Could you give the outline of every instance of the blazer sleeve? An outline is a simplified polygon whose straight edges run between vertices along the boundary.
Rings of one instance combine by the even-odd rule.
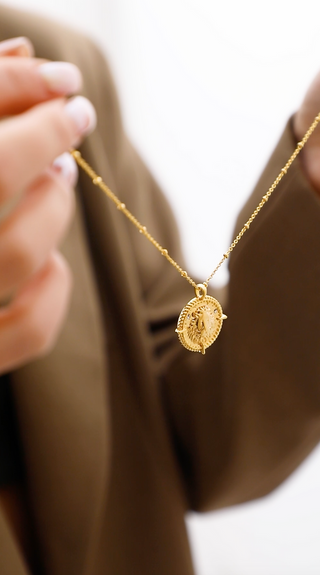
[[[289,475],[318,443],[320,434],[320,365],[319,356],[320,334],[320,261],[320,199],[305,178],[298,158],[286,176],[234,251],[230,261],[230,277],[227,312],[228,316],[218,339],[204,357],[193,354],[181,354],[168,370],[163,382],[163,399],[189,498],[190,507],[197,510],[207,510],[243,502],[267,494]],[[296,142],[289,122],[263,174],[237,221],[236,232],[241,228],[294,150]]]

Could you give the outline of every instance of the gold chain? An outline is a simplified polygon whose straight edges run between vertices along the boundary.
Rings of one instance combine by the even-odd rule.
[[[149,232],[146,227],[142,225],[128,209],[124,203],[116,196],[102,179],[83,158],[78,150],[71,150],[70,152],[78,164],[87,174],[98,187],[114,202],[116,206],[132,223],[154,246],[180,274],[184,278],[196,289],[198,285],[194,281],[182,267],[169,255],[168,250],[160,245]],[[225,260],[228,259],[231,253],[268,200],[308,140],[320,121],[320,112],[314,120],[302,139],[297,145],[295,150],[272,184],[238,234],[233,241],[230,246],[208,278],[202,285],[206,287],[214,276]]]

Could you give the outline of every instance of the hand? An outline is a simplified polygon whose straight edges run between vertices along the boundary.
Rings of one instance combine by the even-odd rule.
[[[315,117],[320,111],[320,72],[314,80],[308,90],[300,108],[294,117],[293,123],[293,127],[297,140],[302,139]],[[304,172],[310,182],[317,192],[320,194],[320,126],[318,126],[302,151],[300,156]]]
[[[66,101],[65,96],[75,93],[81,86],[81,74],[75,66],[65,63],[49,63],[31,57],[32,46],[24,38],[0,43],[0,119],[0,177],[0,301],[10,295],[10,304],[0,308],[0,372],[4,372],[46,352],[52,347],[66,312],[71,284],[71,274],[66,262],[56,249],[71,218],[74,200],[72,187],[76,179],[77,171],[70,154],[63,154],[71,147],[76,146],[81,138],[94,128],[95,112],[89,101],[80,96]]]

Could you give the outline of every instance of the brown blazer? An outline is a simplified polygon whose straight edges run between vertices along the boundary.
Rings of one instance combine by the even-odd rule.
[[[28,487],[43,570],[48,575],[191,575],[193,571],[184,522],[185,511],[215,509],[265,495],[280,483],[316,445],[320,435],[320,365],[318,353],[320,342],[320,206],[318,198],[305,179],[297,161],[237,248],[230,262],[231,276],[227,308],[228,318],[218,339],[204,357],[182,349],[173,330],[180,309],[193,295],[189,286],[81,173],[76,217],[62,248],[73,270],[75,283],[70,312],[56,347],[50,355],[11,374],[28,475]],[[40,57],[72,61],[83,70],[85,93],[97,107],[99,127],[82,146],[83,154],[127,205],[178,260],[182,261],[176,228],[169,208],[158,187],[124,135],[116,95],[107,66],[98,50],[89,40],[68,29],[1,6],[0,11],[0,39],[21,35],[30,36]],[[294,149],[294,139],[288,126],[258,185],[239,218],[237,228],[249,214]],[[0,575],[26,575],[26,569],[4,519],[0,516]]]

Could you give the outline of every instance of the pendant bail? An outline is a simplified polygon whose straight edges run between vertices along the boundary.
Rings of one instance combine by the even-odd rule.
[[[195,288],[195,293],[196,297],[200,299],[204,298],[207,294],[207,289],[206,285],[202,284],[197,284],[197,286]]]

